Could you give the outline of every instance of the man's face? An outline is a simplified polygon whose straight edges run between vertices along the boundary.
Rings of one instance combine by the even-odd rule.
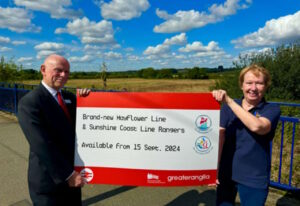
[[[58,90],[64,86],[68,79],[69,75],[69,71],[70,71],[69,67],[70,67],[68,62],[64,59],[60,58],[53,58],[46,60],[46,61],[41,67],[41,71],[43,76],[43,80],[46,84],[54,89]]]

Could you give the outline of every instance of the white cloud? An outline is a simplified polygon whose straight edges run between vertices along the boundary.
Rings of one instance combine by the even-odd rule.
[[[166,66],[169,65],[169,61],[168,60],[164,60],[158,59],[159,60],[154,60],[154,62],[162,66]]]
[[[216,51],[220,51],[221,49],[219,47],[217,42],[213,41],[209,42],[207,46],[204,46],[201,42],[197,41],[196,41],[191,44],[187,44],[186,46],[179,49],[180,52],[203,52]]]
[[[63,55],[64,53],[63,51],[59,51],[47,50],[42,50],[40,51],[39,51],[36,57],[37,59],[41,59],[46,57],[52,54],[56,54]]]
[[[223,5],[221,4],[222,5],[213,4],[209,9],[209,10],[211,13],[211,15],[217,18],[219,17],[223,17],[235,14],[238,9],[244,9],[249,7],[250,6],[246,4],[240,5],[238,4],[240,0],[227,0]],[[248,1],[247,3],[249,4],[253,3]]]
[[[168,45],[183,45],[187,43],[187,38],[185,33],[181,33],[181,34],[175,36],[170,39],[166,39],[163,44]]]
[[[40,32],[41,28],[42,27],[38,27],[31,22],[31,21],[33,17],[31,13],[30,13],[26,10],[22,8],[6,8],[0,7],[0,28],[6,28],[12,31],[21,33],[24,32]]]
[[[127,58],[129,61],[136,61],[140,60],[140,57],[135,55],[128,55]]]
[[[225,55],[225,52],[223,51],[209,51],[205,52],[198,52],[192,55],[192,57],[209,57],[214,59],[216,58],[220,58],[220,57]]]
[[[153,47],[154,46],[149,46],[143,53],[144,55],[148,55],[148,59],[166,58],[170,58],[171,46],[174,45],[182,45],[186,44],[187,40],[186,34],[185,33],[181,33],[181,34],[174,36],[169,39],[168,38],[164,40],[163,44],[160,44]]]
[[[4,44],[10,43],[10,39],[11,38],[7,37],[0,36],[0,44],[6,43]]]
[[[34,60],[33,59],[32,57],[20,57],[17,61],[17,62],[22,63],[30,61]]]
[[[167,59],[172,58],[172,55],[169,53],[163,53],[159,54],[155,54],[146,56],[146,58],[144,59],[152,60]]]
[[[0,44],[8,44],[12,43],[14,45],[19,45],[26,44],[26,42],[24,41],[11,41],[9,37],[6,37],[0,36]]]
[[[57,28],[55,31],[56,34],[64,33],[68,33],[72,35],[74,35],[81,39],[81,42],[85,44],[116,44],[114,38],[114,33],[112,25],[113,24],[109,21],[103,20],[97,23],[93,21],[89,21],[89,19],[85,17],[81,18],[83,19],[77,19],[71,22],[67,22],[66,28]]]
[[[104,53],[105,58],[110,59],[122,59],[122,54],[115,52],[109,51],[111,52]]]
[[[38,50],[62,50],[64,47],[64,45],[60,43],[50,42],[45,42],[41,44],[35,46],[34,48]]]
[[[104,34],[106,35],[99,37],[101,36],[82,36],[81,40],[83,44],[84,43],[99,43],[101,44],[112,43],[114,40],[113,34]]]
[[[231,56],[232,55],[227,54],[223,49],[219,47],[218,42],[212,41],[210,41],[207,45],[203,45],[202,42],[196,41],[191,44],[188,44],[184,47],[179,48],[180,53],[181,52],[188,53],[188,59],[192,62],[197,65],[206,63],[210,62],[208,66],[215,66],[219,64],[226,65],[231,64],[229,63],[233,60]]]
[[[104,50],[109,49],[107,50],[111,50],[115,49],[120,48],[120,45],[119,44],[107,45],[100,45],[102,46],[87,44],[84,47],[84,49],[85,53],[93,55],[96,53],[94,52],[100,53]]]
[[[100,8],[102,17],[106,19],[121,20],[128,20],[141,16],[142,12],[146,11],[149,7],[150,5],[148,1],[146,0],[113,0],[108,3],[99,3],[101,4]]]
[[[178,59],[186,59],[186,56],[184,55],[175,55],[175,58]]]
[[[64,55],[65,53],[65,48],[64,44],[52,42],[45,42],[35,46],[34,48],[37,50],[38,50],[37,59],[40,59],[45,57],[51,54],[55,54]]]
[[[116,43],[112,45],[105,45],[106,48],[111,50],[116,49],[122,48],[121,47],[121,45]]]
[[[32,65],[32,62],[27,62],[22,64],[24,65],[22,66],[31,67],[32,67],[33,63]]]
[[[87,45],[84,46],[84,50],[87,51],[95,52],[96,51],[101,49],[101,47],[99,46],[87,44]]]
[[[13,48],[5,47],[1,47],[0,45],[0,51],[2,52],[11,51],[12,49]]]
[[[246,35],[237,39],[231,41],[231,43],[235,44],[235,47],[238,48],[255,47],[272,46],[284,43],[292,42],[300,38],[300,10],[294,14],[281,17],[277,19],[273,19],[266,22],[265,26],[257,31]]]
[[[171,50],[170,49],[169,45],[159,44],[161,45],[154,46],[156,47],[150,46],[143,52],[146,55],[160,55],[166,53],[167,53]]]
[[[12,41],[12,44],[15,45],[23,45],[27,43],[24,41]]]
[[[5,45],[10,44],[13,43],[11,44],[17,45],[16,42],[19,43],[21,42],[16,41],[12,41],[11,43],[11,39],[8,37],[6,37],[0,36],[0,47],[0,52],[4,52],[11,51],[12,49],[12,48],[4,46],[1,46],[1,45]],[[0,15],[1,17],[1,13]]]
[[[178,10],[174,15],[169,14],[165,11],[163,11],[156,9],[156,15],[166,21],[154,27],[154,32],[161,33],[170,33],[187,31],[195,28],[199,28],[204,26],[208,24],[215,23],[223,20],[227,16],[235,14],[239,9],[244,9],[248,7],[252,2],[248,0],[241,5],[239,3],[240,0],[228,0],[223,4],[219,4],[221,5],[214,4],[208,9],[210,13],[204,12],[195,11],[195,10],[184,11]]]
[[[82,15],[82,11],[77,11],[70,9],[65,8],[72,5],[72,4],[71,0],[21,0],[14,0],[14,3],[18,6],[23,6],[27,8],[28,9],[50,13],[51,17],[56,19],[65,18],[72,19],[77,18]]]
[[[74,56],[69,58],[69,61],[74,63],[77,62],[91,62],[93,60],[92,56],[88,55],[83,55],[85,56],[79,57]]]
[[[156,11],[157,16],[165,20],[167,20],[166,21],[159,25],[154,27],[154,32],[161,33],[171,33],[178,32],[187,31],[194,28],[198,28],[206,25],[209,21],[212,22],[205,13],[198,13],[200,12],[194,10],[186,11],[179,11],[173,15],[169,15],[166,11],[160,11],[158,8]]]

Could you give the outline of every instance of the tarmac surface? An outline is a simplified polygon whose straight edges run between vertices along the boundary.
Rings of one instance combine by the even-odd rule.
[[[195,206],[200,205],[211,206],[215,205],[215,197],[216,193],[214,187],[132,187],[124,186],[102,185],[86,185],[82,191],[83,206],[92,205],[119,206],[119,205],[126,206],[149,206],[157,205],[180,206]],[[32,205],[29,195],[27,185],[27,176],[28,158],[29,146],[18,124],[16,117],[8,113],[0,112],[0,167],[1,171],[0,180],[0,206],[28,206]],[[300,205],[300,200],[290,197],[283,192],[271,189],[267,201],[266,205],[290,205],[288,206]],[[240,205],[237,197],[236,205]]]

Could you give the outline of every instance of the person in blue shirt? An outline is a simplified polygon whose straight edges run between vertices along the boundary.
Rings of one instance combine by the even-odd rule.
[[[243,98],[240,100],[234,100],[229,96],[225,90],[214,90],[212,93],[215,99],[223,103],[220,116],[220,141],[217,188],[217,205],[221,206],[228,205],[235,205],[235,199],[238,191],[241,203],[244,206],[256,205],[254,206],[264,205],[267,198],[270,172],[270,143],[274,137],[275,131],[280,115],[280,107],[274,104],[267,103],[264,98],[265,93],[271,82],[270,73],[264,68],[257,65],[251,65],[241,70],[239,78],[239,83],[240,87],[243,92]]]

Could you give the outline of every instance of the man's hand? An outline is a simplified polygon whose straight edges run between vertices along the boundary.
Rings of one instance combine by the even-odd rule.
[[[86,183],[86,181],[79,173],[75,171],[67,181],[68,181],[68,185],[71,187],[83,187]]]
[[[82,89],[78,89],[78,93],[80,97],[84,97],[88,96],[91,90],[86,88]]]

